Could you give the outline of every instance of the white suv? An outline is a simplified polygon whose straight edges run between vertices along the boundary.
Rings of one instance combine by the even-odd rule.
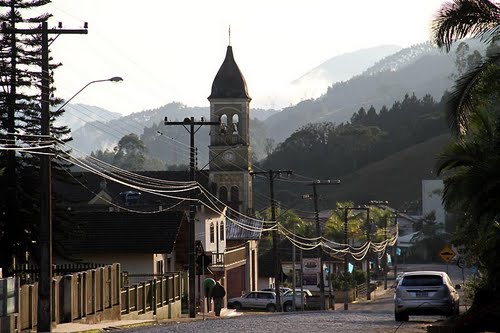
[[[438,271],[417,271],[404,273],[396,288],[394,297],[395,305],[395,321],[409,321],[409,315],[433,315],[435,314],[449,316],[459,313],[459,296],[456,289],[460,289],[460,285],[453,286],[451,281],[447,273]]]

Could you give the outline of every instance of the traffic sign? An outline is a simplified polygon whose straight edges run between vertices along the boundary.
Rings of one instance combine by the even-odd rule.
[[[455,256],[456,254],[451,248],[448,244],[444,246],[444,247],[439,253],[440,257],[446,262],[450,262]]]

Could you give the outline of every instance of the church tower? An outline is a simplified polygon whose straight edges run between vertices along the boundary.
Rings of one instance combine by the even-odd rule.
[[[217,197],[228,206],[243,214],[251,214],[252,206],[252,179],[249,173],[251,169],[251,152],[249,132],[249,107],[251,99],[248,94],[246,82],[234,59],[232,47],[228,45],[225,58],[213,82],[210,96],[208,98],[210,105],[210,121],[221,121],[221,127],[211,126],[209,153],[209,181],[215,188]]]

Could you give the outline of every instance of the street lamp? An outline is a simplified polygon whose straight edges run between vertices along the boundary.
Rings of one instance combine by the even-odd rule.
[[[40,225],[39,236],[40,268],[38,294],[38,322],[37,326],[39,331],[50,331],[51,316],[52,310],[52,225],[52,202],[51,198],[52,194],[51,186],[51,159],[50,154],[45,154],[40,157]],[[42,95],[41,134],[47,138],[50,136],[50,113],[48,99],[49,101],[49,80],[44,77],[43,83]],[[58,108],[55,112],[59,111],[70,101],[88,86],[94,83],[107,81],[118,82],[124,80],[120,77],[114,77],[109,79],[92,81],[88,83]],[[48,148],[45,152],[49,153]],[[42,72],[48,72],[47,70]]]
[[[108,79],[104,79],[91,81],[84,86],[72,96],[63,103],[55,112],[57,112],[59,111],[65,106],[74,98],[90,85],[95,83],[104,82],[119,82],[123,81],[123,78],[118,76],[116,76]]]

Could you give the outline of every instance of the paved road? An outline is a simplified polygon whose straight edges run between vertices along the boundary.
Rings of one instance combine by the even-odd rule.
[[[211,332],[232,333],[257,332],[261,333],[274,332],[296,333],[294,332],[319,333],[331,332],[342,333],[360,332],[369,333],[396,332],[401,333],[426,333],[426,327],[445,317],[438,316],[410,316],[410,321],[401,323],[394,321],[393,289],[378,288],[370,301],[362,300],[348,305],[350,310],[343,311],[343,304],[337,303],[335,311],[283,313],[239,312],[233,310],[223,309],[224,317],[215,318],[212,313],[206,316],[206,321],[199,316],[195,319],[187,318],[182,318],[178,320],[168,320],[152,326],[150,322],[145,326],[130,328],[113,327],[124,323],[118,322],[109,324],[105,331],[111,331],[129,333],[161,333],[165,332],[186,333]],[[439,270],[446,271],[446,265],[400,265],[399,271],[432,270]],[[455,266],[449,265],[448,270],[454,283],[462,283],[462,271]],[[64,332],[84,331],[80,327],[70,330],[68,326]]]
[[[216,319],[212,317],[206,321],[185,319],[175,322],[169,321],[158,325],[134,328],[122,330],[126,333],[160,333],[167,332],[184,333],[207,332],[221,333],[236,332],[258,332],[264,333],[273,332],[300,333],[304,332],[311,333],[337,332],[342,333],[366,332],[373,333],[391,332],[408,333],[424,333],[426,327],[442,317],[437,316],[423,317],[411,317],[409,322],[401,323],[395,322],[393,311],[393,290],[378,289],[371,301],[362,301],[349,304],[349,310],[344,312],[342,304],[337,304],[335,311],[326,311],[285,313],[237,312],[233,310],[226,311],[225,317]]]

